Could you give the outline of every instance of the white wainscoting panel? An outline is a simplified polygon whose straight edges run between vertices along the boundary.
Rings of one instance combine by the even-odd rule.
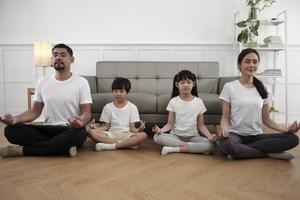
[[[31,81],[35,79],[35,70],[33,62],[33,51],[30,49],[17,49],[13,50],[4,50],[3,54],[4,72],[4,78],[5,82],[33,82]]]
[[[4,74],[3,57],[3,50],[1,46],[0,47],[0,53],[1,51],[0,58],[0,117],[1,115],[2,117],[5,112],[5,108],[4,101],[5,97],[4,88]]]
[[[297,49],[293,50],[289,50],[288,58],[289,60],[289,66],[288,71],[289,75],[288,80],[291,82],[300,82],[300,47]]]
[[[204,60],[205,56],[205,50],[203,49],[174,49],[172,53],[172,60],[175,61],[199,61]]]
[[[170,61],[171,59],[170,54],[171,56],[171,49],[154,49],[150,48],[152,49],[138,49],[137,57],[139,61]]]
[[[5,99],[4,86],[4,84],[0,82],[0,117],[1,115],[2,117],[5,112],[5,101],[4,103]]]
[[[300,114],[300,108],[299,104],[300,100],[300,83],[298,82],[299,83],[289,84],[288,87],[288,104],[289,108],[288,112],[291,113]],[[298,119],[299,120],[300,120],[299,116]]]
[[[293,122],[295,120],[299,120],[300,114],[300,108],[299,104],[300,96],[299,90],[300,92],[300,83],[289,83],[288,86],[288,102],[287,100],[288,106],[288,119],[289,123]],[[285,86],[283,83],[279,83],[278,85],[277,83],[277,94],[275,98],[275,104],[280,113],[277,113],[276,115],[277,117],[280,116],[280,118],[275,118],[278,120],[285,119],[282,121],[285,121],[286,103],[285,100]],[[299,115],[298,116],[297,118],[291,118],[291,114],[295,116],[295,115]]]
[[[96,75],[96,61],[102,60],[101,59],[102,55],[101,57],[102,52],[98,49],[76,49],[72,50],[74,51],[75,62],[72,64],[71,69],[73,73],[84,75]]]
[[[220,64],[220,76],[229,76],[238,75],[237,70],[237,68],[235,62],[233,62],[233,58],[236,57],[234,52],[233,49],[208,49],[206,53],[206,60],[209,61],[218,61]]]
[[[106,61],[129,61],[136,60],[135,50],[133,49],[120,49],[117,48],[113,49],[104,49],[103,52],[103,60]]]
[[[32,87],[33,87],[32,83],[6,83],[5,86],[5,102],[6,112],[8,112],[14,114],[18,114],[26,110],[28,106],[27,101],[27,88]]]

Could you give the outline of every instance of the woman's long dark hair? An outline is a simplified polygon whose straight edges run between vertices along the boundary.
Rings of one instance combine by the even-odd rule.
[[[253,83],[255,87],[259,93],[260,95],[263,99],[267,98],[269,93],[265,90],[267,89],[265,88],[263,83],[254,76],[253,77]],[[238,59],[237,61],[239,65],[241,64],[245,56],[251,53],[255,53],[257,55],[258,59],[258,61],[260,61],[260,57],[258,53],[255,49],[249,48],[245,48],[247,49],[243,49],[240,53],[238,57]]]
[[[177,86],[176,88],[176,81],[177,83],[183,80],[191,80],[195,83],[193,88],[192,89],[191,94],[197,97],[198,97],[197,87],[197,83],[195,74],[188,70],[183,70],[179,72],[175,75],[173,81],[173,85],[172,98],[179,95],[179,90]]]

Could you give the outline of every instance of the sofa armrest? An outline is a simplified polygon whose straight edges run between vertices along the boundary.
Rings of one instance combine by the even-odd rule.
[[[96,76],[81,76],[83,77],[88,81],[92,95],[93,93],[97,93],[98,91],[97,84],[98,86],[97,81],[97,80]]]
[[[225,84],[225,83],[230,82],[239,78],[238,76],[232,76],[228,77],[220,77],[218,83],[218,94],[220,94]]]

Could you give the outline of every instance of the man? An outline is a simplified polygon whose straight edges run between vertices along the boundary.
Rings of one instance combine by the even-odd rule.
[[[68,154],[72,157],[77,154],[77,149],[86,139],[86,134],[85,127],[91,117],[91,106],[92,100],[88,82],[82,77],[71,73],[70,67],[74,60],[72,48],[64,44],[58,44],[53,47],[51,60],[52,65],[55,69],[55,74],[49,77],[45,77],[38,81],[33,98],[34,102],[31,109],[16,116],[9,114],[5,114],[1,121],[7,125],[4,131],[5,136],[10,143],[16,144],[19,146],[8,146],[0,149],[1,157],[22,156],[22,155],[35,156],[46,156]],[[23,124],[29,122],[39,117],[44,108],[45,120],[43,125]]]

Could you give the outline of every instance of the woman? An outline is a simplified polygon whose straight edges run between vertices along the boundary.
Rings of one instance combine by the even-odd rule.
[[[299,124],[296,120],[292,125],[287,128],[280,127],[277,123],[272,120],[269,115],[269,105],[272,100],[272,95],[268,93],[264,84],[254,76],[258,68],[260,60],[259,54],[256,50],[249,48],[242,50],[238,57],[238,67],[241,73],[239,79],[225,84],[219,98],[222,100],[222,110],[221,129],[218,133],[220,138],[219,147],[222,152],[226,154],[229,158],[234,159],[257,158],[266,157],[289,160],[293,158],[293,155],[285,151],[293,148],[299,144],[299,138],[295,134],[299,129]],[[263,123],[268,127],[281,133],[266,134],[262,134],[261,125]]]

